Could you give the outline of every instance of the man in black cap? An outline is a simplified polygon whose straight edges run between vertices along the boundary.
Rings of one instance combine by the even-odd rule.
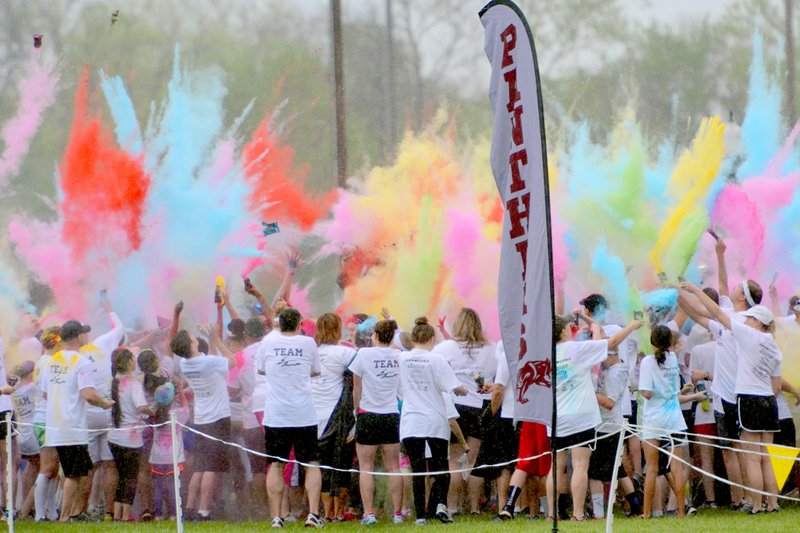
[[[48,402],[47,409],[45,445],[55,447],[65,476],[61,516],[60,521],[85,519],[84,510],[91,484],[89,475],[93,466],[88,450],[88,440],[86,403],[107,409],[113,405],[113,401],[98,394],[94,386],[92,363],[78,352],[81,346],[87,343],[90,327],[74,320],[63,323],[60,332],[62,349],[54,355],[42,369],[40,384],[41,391],[52,400]]]

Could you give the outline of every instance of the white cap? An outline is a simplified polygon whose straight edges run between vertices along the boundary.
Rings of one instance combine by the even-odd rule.
[[[742,313],[743,316],[755,318],[765,326],[771,324],[774,320],[774,316],[772,312],[766,307],[762,305],[756,305],[747,310]]]

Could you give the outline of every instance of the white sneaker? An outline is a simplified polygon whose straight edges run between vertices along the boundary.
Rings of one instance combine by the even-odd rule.
[[[442,522],[442,523],[449,524],[453,523],[453,520],[448,511],[446,505],[442,504],[438,504],[437,509],[435,514],[436,518]]]
[[[427,520],[423,518],[419,518],[421,519],[416,519],[414,526],[423,526],[427,525]]]
[[[304,525],[307,527],[320,529],[324,527],[324,523],[321,518],[313,514],[309,513]]]
[[[402,524],[403,524],[404,520],[402,513],[398,513],[400,514],[394,514],[393,517],[393,524],[397,525]]]
[[[361,525],[368,526],[375,525],[379,522],[378,521],[373,513],[365,514],[361,521]]]
[[[273,518],[271,527],[274,528],[284,528],[284,521],[283,519],[279,517],[274,517],[276,518]]]

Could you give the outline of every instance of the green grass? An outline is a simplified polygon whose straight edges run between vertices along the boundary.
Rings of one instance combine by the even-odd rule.
[[[646,521],[615,515],[614,532],[683,533],[691,531],[730,533],[742,531],[757,532],[787,532],[800,530],[800,507],[790,507],[777,514],[748,516],[728,511],[700,511],[698,515],[681,520],[673,517]],[[544,532],[551,531],[552,524],[542,521],[532,521],[521,517],[511,522],[495,523],[488,517],[457,517],[454,525],[431,524],[419,530],[427,532],[464,532],[535,531]],[[174,523],[122,524],[37,524],[30,522],[17,522],[14,530],[22,532],[68,532],[72,533],[87,532],[161,532],[176,531]],[[263,531],[269,528],[269,522],[229,523],[213,522],[200,524],[186,524],[184,531],[188,533],[233,533]],[[400,527],[384,521],[378,525],[367,528],[356,522],[337,524],[327,524],[324,529],[332,532],[417,530],[411,521]],[[570,532],[605,532],[605,520],[581,523],[559,522],[559,531]],[[289,524],[287,530],[304,531],[302,523]]]

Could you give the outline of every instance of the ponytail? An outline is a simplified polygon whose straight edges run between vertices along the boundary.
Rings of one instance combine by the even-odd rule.
[[[133,359],[133,353],[126,348],[118,348],[112,352],[112,374],[113,378],[111,388],[111,397],[114,402],[112,409],[112,419],[114,427],[119,427],[121,422],[121,409],[119,395],[119,381],[118,374],[123,374],[127,372],[129,362]]]
[[[121,420],[121,411],[119,397],[119,379],[115,376],[112,381],[111,390],[111,397],[114,403],[112,407],[112,415],[113,425],[116,429],[120,426]]]
[[[666,325],[657,325],[651,330],[650,342],[654,349],[654,356],[659,366],[661,366],[665,363],[668,351],[672,343],[672,332]]]

